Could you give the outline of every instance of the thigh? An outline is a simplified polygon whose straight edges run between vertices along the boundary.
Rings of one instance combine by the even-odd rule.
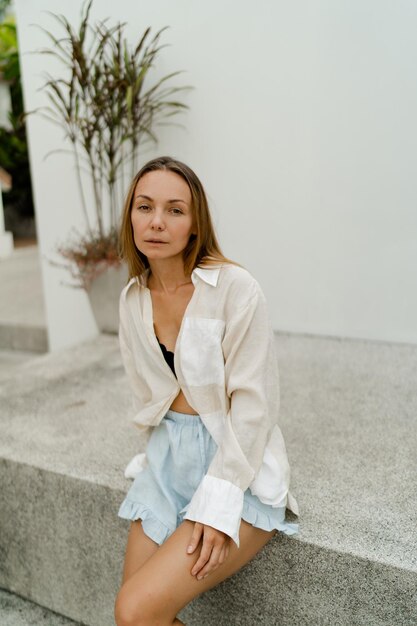
[[[192,555],[188,555],[186,551],[195,523],[185,520],[157,551],[153,554],[139,570],[131,576],[121,588],[116,603],[116,608],[134,621],[135,617],[139,621],[144,619],[152,623],[158,619],[174,620],[176,614],[196,596],[213,587],[233,574],[250,561],[273,536],[275,531],[268,532],[254,527],[242,520],[240,531],[240,549],[232,542],[227,560],[206,578],[199,581],[190,573],[199,556],[200,548]]]
[[[146,562],[159,548],[158,544],[148,537],[143,530],[141,521],[140,519],[135,521],[131,521],[128,536],[126,547],[123,571],[122,585],[136,572],[143,566]]]

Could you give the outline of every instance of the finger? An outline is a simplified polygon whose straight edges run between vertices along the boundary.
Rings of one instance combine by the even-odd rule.
[[[230,549],[230,546],[229,541],[225,541],[227,542],[223,545],[219,558],[219,565],[223,564],[226,560],[228,557]]]
[[[229,540],[226,544],[225,549],[225,559],[227,559],[229,555],[230,549],[230,544]]]
[[[210,558],[203,568],[198,572],[197,576],[197,580],[204,578],[210,573],[214,571],[218,567],[219,563],[219,557],[221,552],[222,546],[214,546],[210,556]]]
[[[190,542],[187,548],[187,552],[188,554],[192,554],[195,550],[199,543],[202,535],[203,533],[203,524],[196,522],[194,525],[193,532],[191,537]]]
[[[219,565],[223,564],[227,557],[227,545],[225,544],[222,548],[222,549],[219,556]]]
[[[191,571],[191,575],[197,575],[201,569],[209,560],[213,546],[208,544],[205,542],[202,547],[199,559],[197,561],[193,567]]]

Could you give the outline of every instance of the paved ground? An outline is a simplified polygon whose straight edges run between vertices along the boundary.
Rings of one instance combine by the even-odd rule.
[[[8,377],[15,371],[24,363],[38,356],[36,353],[14,350],[0,350],[0,381],[4,378]]]

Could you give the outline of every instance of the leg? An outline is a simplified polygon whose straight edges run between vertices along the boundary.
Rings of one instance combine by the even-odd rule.
[[[186,551],[194,524],[186,519],[179,527],[139,570],[132,575],[122,587],[116,599],[115,614],[117,626],[171,626],[182,622],[175,621],[176,614],[196,596],[216,585],[233,574],[252,559],[256,554],[274,535],[276,531],[268,532],[255,528],[242,520],[240,531],[240,546],[238,550],[235,544],[231,544],[229,555],[226,561],[206,578],[199,581],[190,573],[199,555],[199,549],[192,555],[188,555]]]
[[[159,548],[158,544],[152,540],[144,533],[140,519],[136,521],[132,521],[130,525],[126,549],[122,581],[122,585],[136,572],[141,568],[144,564]],[[176,619],[173,624],[176,626],[184,626],[180,620]]]
[[[122,584],[124,584],[137,570],[141,568],[144,564],[159,548],[158,544],[148,537],[143,530],[141,520],[137,520],[130,523],[129,531],[126,548],[123,572]]]

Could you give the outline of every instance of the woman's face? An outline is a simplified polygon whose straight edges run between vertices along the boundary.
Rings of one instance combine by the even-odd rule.
[[[144,174],[137,183],[134,194],[131,212],[131,216],[135,245],[149,260],[170,258],[181,254],[188,243],[190,235],[194,232],[191,191],[183,178],[177,174],[168,170],[158,170]]]

